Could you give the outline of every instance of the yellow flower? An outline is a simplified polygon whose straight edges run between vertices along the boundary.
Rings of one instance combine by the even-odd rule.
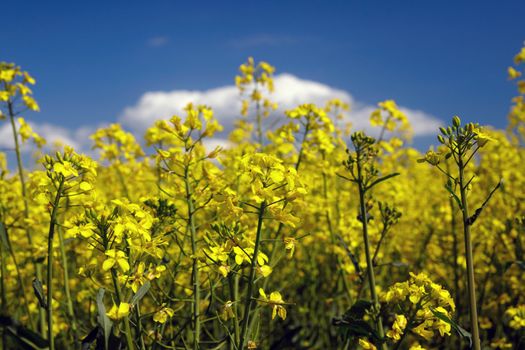
[[[260,288],[259,293],[262,299],[262,301],[272,306],[272,320],[278,315],[281,319],[285,320],[287,315],[286,309],[283,305],[285,304],[280,292],[276,291],[271,293],[269,299],[266,294],[262,288]]]
[[[87,222],[89,223],[81,223],[70,228],[66,231],[67,234],[72,236],[75,237],[81,236],[85,238],[88,238],[94,235],[96,228],[96,227],[93,223]]]
[[[108,317],[114,320],[119,320],[128,316],[130,312],[130,304],[128,303],[120,303],[120,304],[117,308],[117,304],[113,304],[112,308],[106,313]]]
[[[442,157],[440,153],[437,153],[432,150],[429,150],[425,155],[425,157],[416,161],[419,163],[427,162],[430,164],[434,166],[437,166],[441,161],[441,159]]]
[[[518,71],[513,67],[508,67],[508,76],[509,80],[512,80],[517,78],[521,76],[522,74],[522,73]]]
[[[53,165],[53,170],[57,173],[62,174],[64,177],[75,176],[75,177],[79,175],[77,170],[70,161],[65,161],[61,162],[63,163],[57,162]]]
[[[525,47],[522,47],[520,51],[514,58],[514,60],[515,64],[519,64],[523,62],[525,62]]]
[[[38,103],[30,96],[26,95],[24,95],[23,94],[22,99],[24,103],[29,109],[34,111],[39,112],[40,110]]]
[[[124,273],[130,269],[130,266],[127,260],[126,254],[123,251],[112,249],[105,251],[105,255],[109,257],[103,262],[102,268],[105,272],[112,268],[116,264],[118,264]]]
[[[525,328],[525,305],[518,305],[518,306],[507,309],[505,313],[510,319],[509,326],[514,329],[518,330],[519,329]]]
[[[391,330],[388,331],[386,335],[390,338],[396,341],[400,340],[401,336],[402,335],[407,324],[407,320],[405,316],[403,315],[395,315],[395,320]]]
[[[163,308],[154,314],[153,319],[155,322],[163,324],[167,322],[166,321],[174,315],[174,310],[168,307],[163,307]]]
[[[482,132],[482,131],[478,129],[476,130],[475,131],[475,140],[476,140],[479,147],[481,147],[485,146],[487,142],[491,141],[493,142],[497,142],[497,140]]]
[[[359,345],[365,350],[377,350],[376,346],[367,340],[365,339],[359,338]]]
[[[288,252],[288,258],[292,259],[295,250],[295,246],[296,242],[295,238],[291,237],[285,237],[284,236],[283,241],[285,245],[285,248]]]
[[[430,340],[433,336],[434,335],[433,331],[429,329],[429,328],[433,325],[428,322],[430,321],[424,321],[424,322],[417,326],[418,327],[413,328],[413,332],[421,336],[427,340]]]
[[[221,310],[221,314],[220,315],[223,320],[227,320],[235,317],[235,315],[233,309],[233,302],[230,300],[229,300],[222,306]]]

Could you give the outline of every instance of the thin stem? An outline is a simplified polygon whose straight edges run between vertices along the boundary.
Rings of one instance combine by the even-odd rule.
[[[262,116],[260,110],[260,102],[261,101],[257,100],[256,105],[256,112],[257,132],[257,139],[260,146],[260,149],[262,149],[263,145],[263,140],[262,121]]]
[[[192,272],[193,298],[192,316],[193,318],[193,349],[195,350],[199,349],[200,334],[201,330],[200,317],[200,288],[197,252],[197,238],[195,224],[194,212],[193,193],[190,185],[189,172],[189,166],[186,166],[184,170],[184,178],[186,193],[186,197],[188,216],[188,224],[191,236],[192,256],[193,261]]]
[[[368,279],[371,297],[374,305],[376,322],[377,331],[380,338],[384,338],[385,334],[382,323],[382,320],[379,314],[379,299],[376,291],[375,278],[372,259],[370,252],[370,247],[367,224],[368,219],[367,216],[365,198],[365,185],[363,180],[362,167],[360,156],[358,155],[357,165],[359,190],[360,208],[361,221],[362,223],[363,238],[365,246],[365,251],[367,266]],[[387,350],[387,344],[382,342],[381,347],[383,350]]]
[[[48,331],[47,333],[49,341],[49,349],[53,350],[55,349],[53,333],[53,305],[52,301],[53,293],[53,287],[52,283],[53,279],[53,241],[57,216],[58,209],[60,200],[62,195],[62,191],[65,179],[63,177],[59,183],[58,187],[53,204],[52,209],[50,222],[48,236],[48,248],[47,255],[48,253],[47,276],[47,313]]]
[[[140,302],[137,302],[135,306],[136,326],[136,333],[138,334],[140,343],[140,348],[141,350],[145,350],[146,348],[144,341],[144,339],[142,333],[142,328],[140,308]]]
[[[125,334],[127,346],[129,350],[134,350],[135,348],[131,332],[131,329],[128,317],[124,317],[123,321],[124,321]],[[119,283],[118,282],[117,273],[115,268],[112,268],[111,271],[112,280],[114,285],[117,301],[119,304],[123,301],[122,294]]]
[[[0,242],[0,274],[1,272],[0,281],[1,297],[0,299],[3,312],[8,313],[8,308],[5,288],[6,288],[4,281],[6,277],[6,267],[4,253],[4,246]],[[7,349],[7,335],[5,329],[2,332],[2,349]]]
[[[298,171],[303,157],[304,151],[304,147],[308,134],[310,130],[310,121],[307,119],[301,143],[300,151],[299,152],[297,161],[295,165],[295,170]]]
[[[474,350],[481,350],[479,334],[477,309],[476,300],[475,281],[473,261],[473,252],[471,238],[470,225],[468,224],[469,214],[468,202],[466,196],[466,187],[464,183],[464,171],[463,154],[460,152],[458,165],[459,169],[459,182],[462,207],[465,248],[467,271],[467,279],[470,315],[471,331],[472,335],[473,347]]]
[[[340,271],[342,277],[342,281],[346,296],[351,303],[351,294],[346,278],[346,271],[342,267],[342,262],[340,256],[335,252],[336,240],[336,235],[333,228],[332,221],[328,204],[328,183],[326,174],[323,170],[322,174],[323,182],[323,194],[325,202],[325,214],[326,220],[330,234],[331,241],[332,247],[332,256],[336,256],[336,262],[338,271]],[[323,160],[326,160],[326,156],[324,152],[322,152],[322,156]]]
[[[26,311],[29,323],[30,323],[31,327],[34,327],[33,319],[32,319],[28,301],[25,292],[25,286],[22,274],[20,270],[20,265],[19,265],[15,254],[9,241],[7,241],[7,247],[5,247],[6,252],[11,256],[14,265],[20,290],[22,293],[22,297]],[[7,230],[6,226],[2,223],[0,223],[0,227],[4,228],[6,237],[8,237]]]
[[[245,299],[245,308],[242,325],[241,336],[238,348],[243,349],[245,344],[247,341],[247,334],[249,322],[249,317],[252,306],[253,300],[252,301],[253,293],[253,287],[255,283],[255,277],[257,261],[260,244],[262,233],[263,218],[266,207],[266,203],[262,202],[259,209],[255,244],[253,256],[251,260],[251,264],[247,291]]]
[[[60,249],[62,259],[64,284],[64,290],[66,298],[67,309],[67,313],[71,322],[71,328],[73,335],[74,343],[78,345],[78,339],[76,317],[75,318],[74,308],[69,285],[69,279],[68,262],[65,249],[63,235],[61,227],[58,228],[58,233]]]
[[[29,218],[29,208],[25,182],[24,175],[23,165],[21,155],[20,142],[19,144],[18,134],[15,122],[15,118],[16,114],[13,107],[13,103],[11,100],[7,102],[9,116],[12,129],[13,137],[15,145],[15,151],[17,163],[18,174],[20,182],[21,188],[22,197],[24,205],[24,218],[27,219]],[[45,334],[45,309],[39,306],[40,333],[44,336]],[[26,225],[26,235],[29,246],[32,247],[32,239],[30,227]],[[42,273],[38,263],[35,263],[35,273],[38,280],[42,281]],[[23,292],[25,297],[25,289]]]
[[[237,273],[234,277],[232,274],[228,274],[228,278],[230,293],[230,297],[233,303],[232,307],[234,315],[233,324],[234,322],[234,343],[237,344],[240,340],[239,316],[238,311],[238,294],[239,276]]]
[[[20,147],[17,130],[15,122],[15,115],[13,109],[12,103],[8,101],[8,110],[10,118],[15,146],[15,151],[17,162],[18,173],[21,185],[21,188],[24,205],[24,215],[27,219],[29,215],[29,210],[27,198],[25,181],[23,173],[23,165],[21,157]],[[29,244],[32,245],[32,238],[29,230],[26,230],[26,233]]]

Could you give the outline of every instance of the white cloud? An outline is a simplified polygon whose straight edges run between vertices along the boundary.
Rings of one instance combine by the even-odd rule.
[[[28,123],[35,132],[47,140],[47,145],[43,148],[46,150],[51,150],[55,149],[55,143],[64,144],[72,147],[79,152],[90,153],[91,143],[89,136],[96,130],[96,126],[87,126],[78,128],[73,130],[47,123],[37,123],[27,120]],[[2,123],[0,126],[0,149],[5,150],[14,150],[14,140],[10,123]],[[28,141],[21,146],[23,152],[31,153],[36,149],[32,142]]]
[[[147,42],[148,46],[153,47],[159,47],[166,46],[169,42],[169,38],[165,36],[157,36],[159,37],[154,37],[150,38]]]
[[[229,147],[226,136],[233,127],[234,120],[239,117],[241,102],[236,86],[230,85],[207,90],[188,90],[160,91],[147,92],[143,94],[135,105],[125,108],[117,121],[121,123],[125,128],[131,131],[141,140],[145,130],[156,120],[169,118],[175,114],[182,114],[184,106],[190,102],[197,104],[205,104],[212,107],[220,123],[224,126],[225,130],[214,138],[206,141],[206,147],[211,150],[218,146]],[[350,93],[318,82],[301,79],[290,74],[281,74],[275,77],[275,92],[272,96],[279,105],[279,110],[274,112],[269,119],[265,121],[267,127],[274,125],[284,118],[283,111],[304,103],[313,103],[323,106],[329,99],[338,98],[351,104],[351,111],[348,118],[356,129],[367,129],[370,133],[369,120],[370,113],[377,107],[356,101]],[[100,125],[85,126],[75,129],[70,129],[47,123],[29,122],[33,130],[48,140],[47,150],[55,149],[54,144],[58,142],[72,146],[76,150],[93,156],[96,152],[91,150],[92,143],[89,137]],[[411,121],[416,136],[425,136],[434,135],[437,129],[441,125],[441,121],[424,111],[401,107]],[[0,123],[0,151],[14,149],[11,127],[9,123]],[[28,153],[32,152],[36,149],[29,144],[25,144],[23,150]]]
[[[237,88],[232,85],[208,90],[192,90],[157,91],[144,93],[136,104],[125,109],[119,119],[122,124],[140,134],[156,120],[168,118],[175,114],[181,114],[185,105],[190,102],[209,105],[214,109],[216,117],[224,126],[226,131],[231,130],[234,120],[238,117],[241,104]],[[275,88],[273,97],[279,106],[279,110],[273,113],[273,118],[279,118],[284,110],[292,108],[303,103],[313,103],[323,106],[329,99],[338,98],[350,104],[352,109],[347,120],[352,122],[356,129],[368,129],[370,112],[377,107],[356,101],[349,92],[331,87],[325,84],[299,78],[290,74],[280,74],[274,78]],[[441,124],[439,119],[423,111],[401,106],[401,110],[406,113],[413,126],[415,136],[424,136],[433,135]]]

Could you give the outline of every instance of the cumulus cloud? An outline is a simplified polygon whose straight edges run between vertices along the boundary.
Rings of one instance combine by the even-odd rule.
[[[187,103],[204,104],[212,107],[218,120],[224,127],[224,131],[212,139],[206,141],[206,147],[211,150],[217,146],[228,147],[227,134],[232,130],[235,119],[239,118],[241,102],[237,88],[233,85],[229,85],[207,90],[191,90],[153,91],[144,93],[139,99],[136,104],[125,108],[117,120],[127,129],[133,132],[140,141],[145,130],[157,120],[168,118],[175,114],[183,115],[183,108]],[[284,120],[283,111],[304,103],[313,103],[322,106],[330,99],[338,98],[350,104],[352,109],[347,118],[353,125],[355,129],[365,129],[374,134],[369,125],[369,115],[377,107],[363,103],[355,99],[349,92],[331,87],[318,82],[302,79],[290,74],[280,74],[274,78],[275,88],[273,99],[279,104],[279,109],[273,113],[265,122],[267,127],[272,127]],[[55,142],[72,146],[78,151],[92,155],[90,135],[99,127],[104,125],[92,125],[71,129],[47,123],[29,122],[33,130],[48,140],[47,150],[53,150]],[[442,124],[439,119],[423,111],[401,106],[401,110],[405,112],[412,123],[415,136],[425,136],[434,135],[438,127]],[[0,123],[0,151],[14,149],[11,127],[9,123]],[[23,146],[26,153],[32,152],[36,149],[28,144]]]
[[[241,104],[238,91],[235,86],[231,85],[207,90],[192,90],[156,91],[144,93],[135,105],[125,108],[119,120],[125,126],[140,134],[156,120],[168,118],[175,114],[181,114],[185,105],[190,102],[209,105],[214,109],[216,117],[225,127],[225,132],[231,130],[234,121],[239,115]],[[356,100],[349,92],[331,87],[318,82],[302,79],[290,74],[280,74],[274,78],[275,92],[272,97],[279,104],[279,110],[273,113],[273,118],[282,118],[282,111],[290,109],[302,103],[313,103],[323,106],[329,99],[338,98],[350,104],[352,111],[348,114],[348,119],[356,129],[368,129],[370,113],[377,107]],[[442,124],[439,119],[423,111],[401,106],[400,109],[405,112],[413,126],[415,136],[426,136],[434,134],[437,128]]]
[[[86,126],[75,129],[70,129],[47,123],[40,123],[29,120],[27,121],[33,130],[35,132],[46,139],[47,143],[44,149],[47,150],[53,150],[57,144],[64,145],[68,145],[81,152],[90,154],[91,142],[88,136],[96,130],[96,126]],[[14,150],[14,141],[11,126],[9,123],[2,123],[0,126],[0,150],[11,151],[9,150]],[[22,145],[22,151],[28,153],[32,152],[37,148],[29,141]]]

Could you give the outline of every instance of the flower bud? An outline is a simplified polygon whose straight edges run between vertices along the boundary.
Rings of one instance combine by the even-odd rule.
[[[454,127],[458,128],[461,124],[461,121],[459,117],[458,116],[454,116],[452,122]]]

